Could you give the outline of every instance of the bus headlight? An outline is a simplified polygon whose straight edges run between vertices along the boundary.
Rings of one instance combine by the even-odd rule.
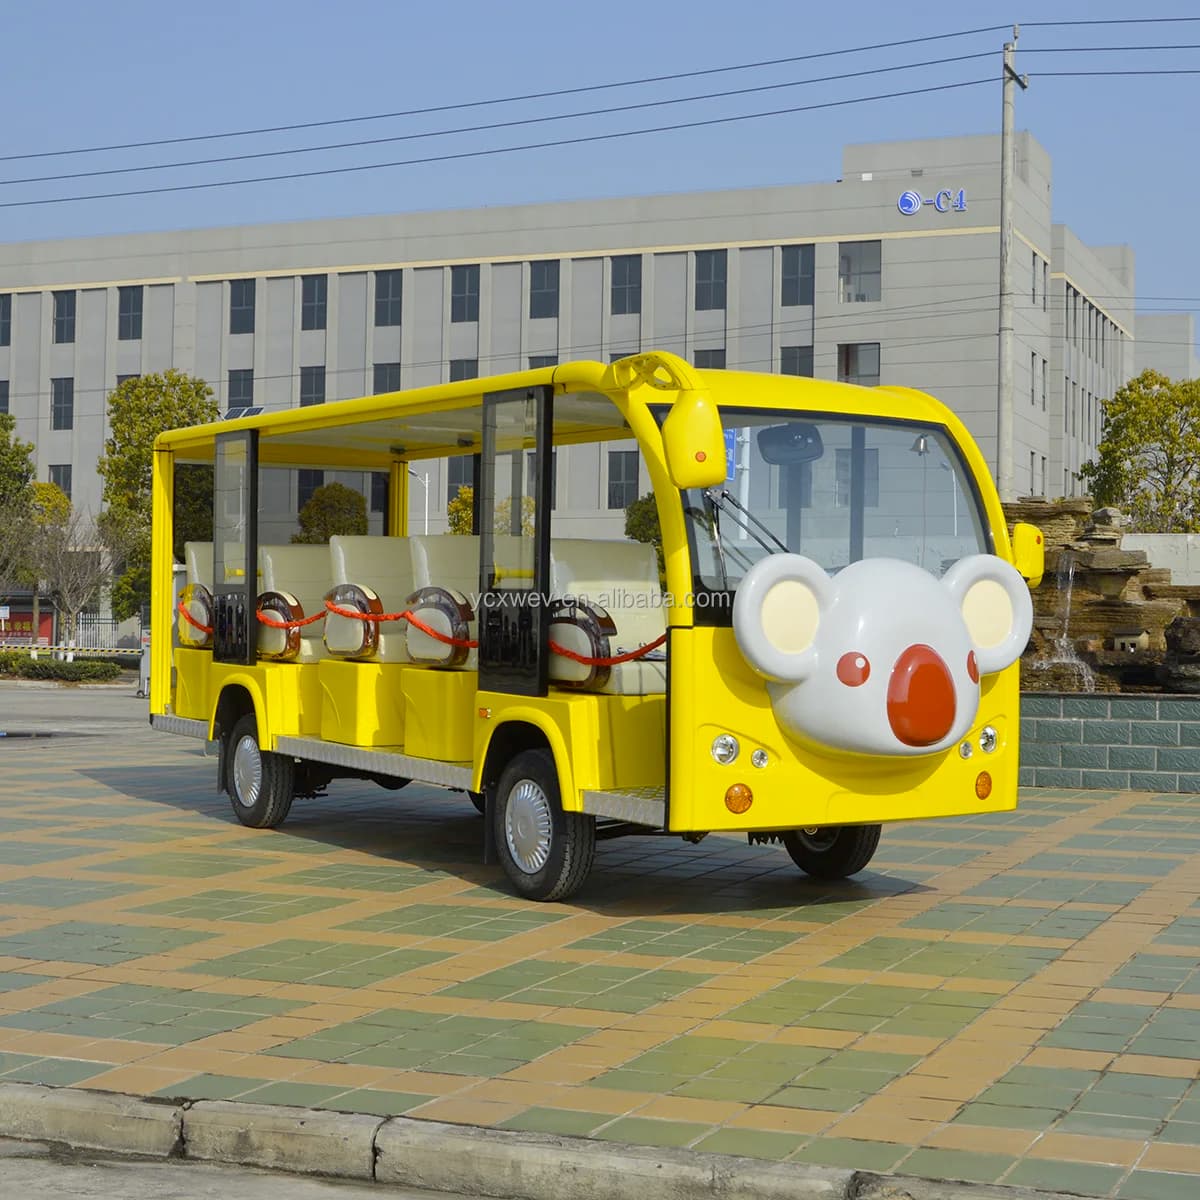
[[[732,764],[737,758],[740,750],[740,746],[737,738],[729,734],[720,734],[714,740],[711,747],[711,753],[714,760],[723,765]]]
[[[989,754],[994,752],[997,748],[999,739],[997,730],[993,727],[989,725],[980,730],[979,741],[980,749],[985,753]]]

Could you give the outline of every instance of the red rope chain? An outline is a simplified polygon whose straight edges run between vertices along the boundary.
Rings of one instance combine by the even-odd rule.
[[[213,627],[205,625],[195,618],[190,612],[182,600],[178,605],[178,611],[187,623],[206,635],[211,636],[214,632]]]
[[[255,611],[259,622],[272,628],[283,629],[297,628],[309,625],[325,617],[325,612],[319,612],[310,617],[291,620],[277,620],[268,616],[264,610],[259,609]]]
[[[665,633],[654,641],[637,649],[613,656],[597,657],[581,655],[562,646],[551,639],[548,644],[551,651],[565,658],[583,665],[596,666],[613,666],[638,659],[653,651],[666,642],[667,637]]]
[[[345,618],[355,618],[368,622],[378,623],[403,620],[443,644],[469,648],[475,648],[479,645],[476,639],[456,639],[434,629],[407,610],[402,612],[374,614],[346,608],[327,600],[326,605],[327,610]]]

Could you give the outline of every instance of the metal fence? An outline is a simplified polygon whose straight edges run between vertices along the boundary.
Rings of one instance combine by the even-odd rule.
[[[78,618],[75,642],[78,647],[97,650],[127,650],[137,653],[139,646],[139,635],[137,631],[120,634],[120,623],[113,618],[87,614],[83,614]],[[60,625],[59,634],[61,639],[62,630]]]

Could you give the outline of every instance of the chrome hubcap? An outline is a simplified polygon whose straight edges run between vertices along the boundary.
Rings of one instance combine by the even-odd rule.
[[[542,788],[530,779],[517,781],[509,795],[505,813],[505,839],[510,856],[524,873],[534,875],[544,867],[549,857],[552,831],[552,814],[549,800]]]
[[[821,828],[811,827],[797,830],[798,841],[810,852],[821,853],[829,851],[835,843],[839,831],[837,827]]]
[[[260,751],[255,738],[248,734],[240,738],[234,749],[233,768],[234,798],[239,805],[246,808],[252,808],[256,803],[260,795],[262,784],[262,761]]]

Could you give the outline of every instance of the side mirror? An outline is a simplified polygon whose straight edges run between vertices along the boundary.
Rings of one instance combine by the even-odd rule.
[[[663,423],[662,432],[668,469],[673,483],[680,488],[704,488],[723,483],[727,474],[724,435],[719,410],[706,391],[680,390]]]
[[[1045,546],[1043,534],[1039,528],[1031,524],[1019,522],[1014,525],[1012,536],[1012,546],[1014,565],[1019,573],[1027,582],[1030,588],[1036,588],[1041,583],[1044,573]]]

